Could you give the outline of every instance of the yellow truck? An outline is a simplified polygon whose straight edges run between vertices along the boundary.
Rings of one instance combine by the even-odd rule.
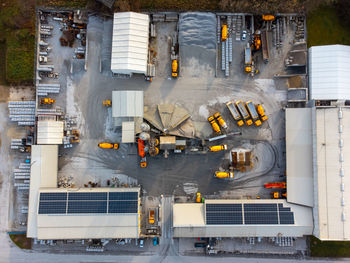
[[[227,102],[226,105],[234,119],[239,127],[244,125],[244,123],[241,116],[238,111],[236,107],[235,106],[233,101],[229,101],[231,102]]]
[[[217,178],[234,178],[234,173],[232,172],[216,171],[214,177]]]
[[[219,114],[218,112],[214,114],[214,118],[215,118],[222,128],[227,129],[228,127],[226,123],[222,118],[220,114],[220,112]]]
[[[215,152],[225,150],[227,150],[227,145],[225,144],[223,145],[218,145],[210,146],[209,149],[211,152]]]
[[[242,101],[239,101],[235,103],[236,106],[244,120],[247,126],[249,126],[253,124],[253,122],[250,117]]]
[[[153,209],[149,209],[149,216],[148,214],[149,220],[149,224],[154,224],[155,222],[155,210]]]
[[[119,148],[119,144],[117,143],[109,143],[103,142],[105,143],[99,143],[98,146],[99,148],[106,149],[117,149]]]
[[[227,39],[227,31],[228,33],[227,29],[227,25],[223,25],[222,27],[221,36],[221,41],[226,41]]]
[[[265,113],[264,109],[261,104],[258,104],[256,108],[259,115],[262,121],[266,121],[268,118]]]
[[[173,59],[172,62],[172,76],[173,78],[177,78],[178,76],[178,63],[177,59]]]
[[[211,115],[208,119],[208,120],[211,125],[213,129],[216,133],[220,133],[221,131],[220,127],[219,126],[215,120],[216,119],[212,116]]]
[[[262,124],[259,118],[259,116],[252,101],[248,101],[247,103],[246,101],[246,106],[251,117],[252,117],[253,121],[254,122],[256,126],[260,126]]]

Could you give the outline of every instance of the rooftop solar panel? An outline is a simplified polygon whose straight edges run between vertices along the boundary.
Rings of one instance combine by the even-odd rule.
[[[278,224],[278,217],[277,212],[261,212],[263,211],[255,212],[246,212],[245,210],[244,215],[244,220],[245,224]]]
[[[219,212],[228,211],[242,211],[242,204],[206,204],[206,212],[210,212],[221,211]]]
[[[277,213],[277,204],[244,204],[244,211],[252,211],[250,212],[257,211],[276,211]]]
[[[280,224],[294,224],[294,216],[293,212],[280,212],[279,214],[280,220]]]
[[[220,214],[208,213],[206,219],[206,223],[209,225],[230,225],[241,224],[243,223],[242,214],[240,213],[224,213]]]
[[[136,201],[109,201],[108,209],[108,213],[137,213],[138,211],[138,202]]]
[[[138,200],[138,192],[110,192],[109,195],[109,200]]]
[[[66,212],[66,201],[40,201],[39,206],[38,213],[41,214],[65,214]]]
[[[54,200],[66,200],[67,198],[67,193],[40,193],[40,201],[47,200],[47,201]]]
[[[107,192],[89,193],[85,193],[81,192],[77,193],[71,193],[71,191],[68,195],[68,199],[69,201],[78,200],[82,200],[80,201],[87,200],[107,200]]]
[[[69,201],[68,204],[68,211],[67,209],[68,214],[87,213],[107,213],[107,202],[105,201]]]

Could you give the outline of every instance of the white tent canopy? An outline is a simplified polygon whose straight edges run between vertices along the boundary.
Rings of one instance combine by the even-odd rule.
[[[349,62],[350,58],[350,46],[338,45],[328,45],[326,46],[314,46],[309,49],[309,76],[310,98],[316,100],[350,100],[350,90],[349,86],[350,80],[350,66]]]
[[[146,74],[147,68],[148,47],[149,27],[149,17],[148,15],[131,12],[114,13],[112,46],[111,67],[112,72],[116,74],[130,74],[135,73]]]

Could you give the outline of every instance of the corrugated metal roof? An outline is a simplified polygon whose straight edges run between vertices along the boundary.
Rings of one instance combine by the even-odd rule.
[[[312,234],[313,225],[312,214],[312,209],[307,207],[288,203],[284,200],[267,200],[269,199],[261,200],[209,200],[207,199],[204,204],[188,203],[178,203],[173,205],[173,219],[174,237],[265,237],[288,236],[298,237]],[[283,204],[284,207],[290,207],[292,212],[294,213],[294,219],[295,223],[292,225],[241,225],[205,225],[205,204],[247,204],[258,204],[269,203]]]
[[[63,142],[63,137],[64,123],[61,121],[38,121],[37,130],[37,143],[40,144],[62,144]]]
[[[123,122],[122,125],[122,143],[131,143],[135,142],[135,124],[132,120],[132,122]]]
[[[144,105],[143,100],[143,91],[113,91],[112,94],[112,117],[116,118],[123,117],[143,117],[143,109]]]
[[[314,186],[315,191],[314,198],[315,199],[314,216],[315,224],[314,235],[323,240],[350,240],[350,226],[349,222],[350,208],[350,191],[348,191],[350,184],[350,177],[347,175],[350,170],[350,108],[331,108],[323,109],[316,109],[314,153]]]
[[[286,149],[287,153],[286,155],[287,161],[286,165],[287,171],[287,198],[288,202],[304,205],[312,207],[313,205],[313,185],[312,156],[312,131],[311,108],[286,108]]]
[[[28,212],[27,235],[29,237],[37,237],[37,217],[38,193],[40,187],[47,188],[51,187],[56,188],[57,186],[58,155],[58,145],[32,145],[31,150],[31,169],[30,184]]]
[[[112,44],[111,67],[112,72],[122,74],[128,74],[137,73],[146,74],[147,68],[148,49],[149,27],[149,17],[148,15],[131,12],[114,13],[113,35]]]
[[[338,45],[329,45],[325,46],[316,46],[309,48],[309,83],[311,99],[318,100],[350,100],[350,91],[349,87],[350,79],[350,46]]]

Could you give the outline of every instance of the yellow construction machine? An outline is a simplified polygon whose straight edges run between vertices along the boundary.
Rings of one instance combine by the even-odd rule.
[[[275,18],[275,16],[273,15],[262,15],[262,19],[265,21],[273,21]]]
[[[55,103],[55,100],[50,98],[41,98],[40,101],[41,104],[50,105]]]
[[[266,121],[268,118],[265,113],[264,109],[261,104],[260,104],[256,106],[257,111],[262,121]]]
[[[172,76],[173,78],[177,78],[178,76],[178,63],[177,59],[173,59],[172,62]]]
[[[222,118],[219,112],[218,112],[214,114],[214,118],[215,118],[222,128],[227,129],[228,127],[226,123]]]
[[[232,172],[216,171],[214,177],[219,178],[234,178],[234,173]]]
[[[208,119],[208,120],[211,125],[213,129],[216,133],[220,133],[221,131],[220,127],[219,126],[215,120],[214,116],[210,116]]]
[[[227,150],[227,145],[225,144],[223,145],[218,145],[210,146],[209,149],[211,152],[215,152],[225,150]]]
[[[110,143],[102,142],[104,143],[99,143],[98,146],[99,148],[106,149],[117,149],[119,148],[119,144],[117,143]]]
[[[227,34],[228,30],[227,29],[227,25],[223,25],[222,28],[221,41],[226,41],[227,39]]]
[[[102,105],[103,103],[103,106],[107,107],[111,107],[112,103],[111,104],[111,100],[103,100]]]
[[[196,203],[201,203],[201,198],[202,200],[201,196],[201,193],[197,192],[199,193],[196,193],[196,201],[195,199]]]

